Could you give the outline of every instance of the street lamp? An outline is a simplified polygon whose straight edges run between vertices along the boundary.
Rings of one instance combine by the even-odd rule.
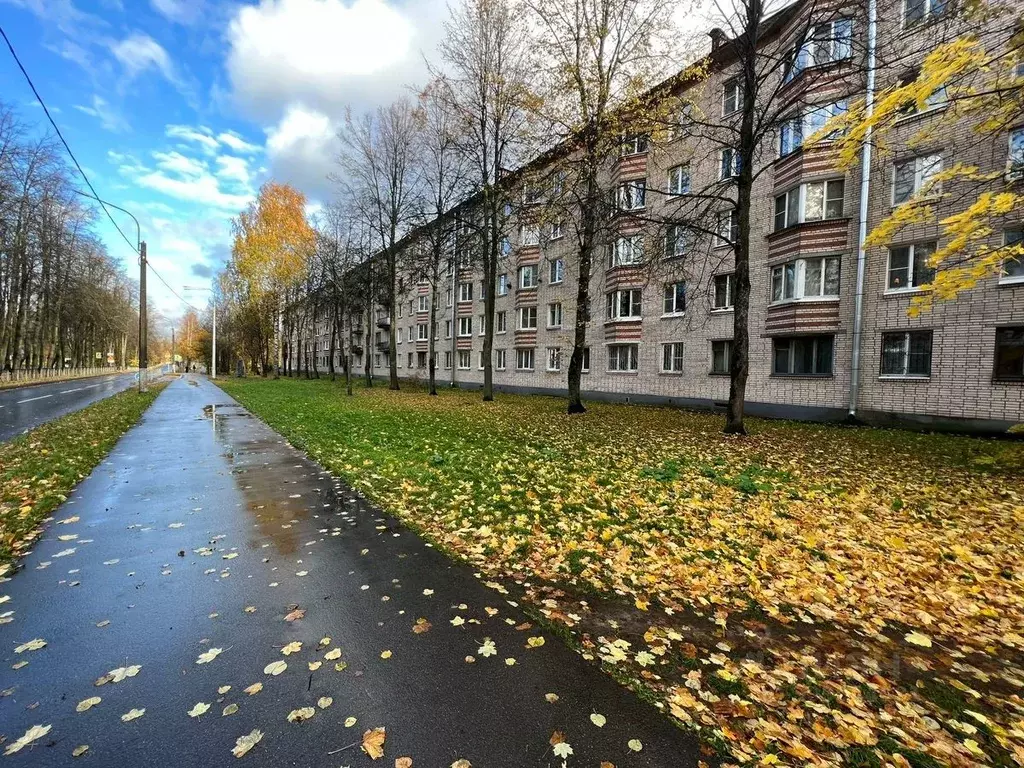
[[[212,302],[213,319],[212,348],[211,371],[211,379],[216,379],[217,353],[217,309],[215,297]],[[184,286],[184,291],[208,291],[213,293],[213,289],[209,287]]]

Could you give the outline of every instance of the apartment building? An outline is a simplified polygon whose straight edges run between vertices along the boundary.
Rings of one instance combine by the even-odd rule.
[[[946,108],[941,90],[926,108],[906,115],[887,138],[888,150],[844,169],[829,141],[802,142],[866,89],[863,57],[872,43],[859,5],[832,8],[805,38],[806,18],[796,5],[776,16],[765,44],[793,51],[779,74],[782,89],[803,90],[802,105],[780,122],[751,203],[750,373],[747,389],[748,414],[840,421],[852,413],[863,421],[997,432],[1024,421],[1024,266],[1015,262],[958,298],[911,318],[910,302],[933,277],[925,261],[942,237],[938,224],[905,226],[890,243],[861,250],[862,231],[871,232],[897,205],[918,192],[950,159],[1012,174],[1024,170],[1024,125],[994,138],[976,136],[969,125],[930,133]],[[718,235],[703,239],[671,224],[673,202],[736,171],[728,148],[704,147],[670,133],[657,137],[643,133],[624,136],[618,156],[609,158],[605,182],[615,199],[618,232],[595,263],[583,389],[586,398],[659,403],[711,409],[723,407],[729,392],[729,358],[733,332],[732,238],[738,220],[734,209],[716,210],[708,227]],[[564,395],[576,310],[575,240],[559,220],[539,214],[557,182],[558,172],[542,165],[519,174],[498,282],[494,336],[494,383],[497,390]],[[482,386],[484,317],[481,272],[471,259],[459,259],[461,220],[473,216],[469,204],[453,215],[453,262],[458,264],[437,296],[411,272],[403,276],[397,310],[396,347],[400,377],[426,378],[429,335],[434,333],[438,380],[464,387]],[[879,4],[874,48],[879,64],[877,88],[903,77],[926,52],[940,27],[944,4],[922,0]],[[728,44],[715,32],[712,73],[689,97],[706,113],[729,118],[741,100]],[[388,322],[384,311],[356,363],[387,376]],[[1024,237],[1024,210],[991,235],[994,242],[1014,242]],[[436,327],[429,328],[431,298],[438,302]]]

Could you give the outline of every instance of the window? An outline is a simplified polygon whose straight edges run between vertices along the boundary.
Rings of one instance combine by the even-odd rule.
[[[1024,178],[1024,127],[1010,132],[1009,139],[1009,150],[1007,164],[1007,178],[1014,180]]]
[[[445,320],[445,339],[451,338],[452,332],[452,320]]]
[[[662,344],[662,372],[667,373],[681,373],[683,369],[683,342],[671,342]]]
[[[892,197],[893,205],[898,205],[909,201],[919,192],[924,190],[927,195],[938,191],[937,187],[932,184],[932,180],[942,169],[942,155],[934,154],[914,158],[896,163],[894,167]]]
[[[526,349],[516,349],[516,366],[517,370],[526,371],[532,371],[534,368],[534,351],[531,347]]]
[[[738,176],[740,172],[741,161],[739,151],[731,147],[720,150],[720,160],[719,179],[722,180]]]
[[[834,336],[830,335],[781,338],[774,339],[773,362],[773,375],[831,375],[833,371],[833,356]]]
[[[717,275],[713,278],[713,300],[712,309],[720,311],[733,309],[733,283],[734,275],[730,273],[731,274]]]
[[[444,356],[444,368],[450,370],[452,367],[452,353],[449,351],[445,351]]]
[[[564,259],[554,259],[549,262],[549,283],[554,284],[561,283],[564,278]]]
[[[608,371],[613,372],[634,372],[638,370],[638,344],[614,344],[608,346]]]
[[[521,330],[531,330],[537,328],[537,307],[521,307],[519,310],[519,321],[518,328]]]
[[[639,319],[641,315],[641,309],[642,293],[640,289],[628,289],[611,292],[607,296],[607,316],[609,320],[620,319]]]
[[[458,320],[458,333],[459,337],[468,337],[472,335],[472,325],[473,321],[472,317],[460,317]]]
[[[1024,228],[1015,230],[1005,230],[1004,235],[1004,246],[1010,254],[1003,261],[1000,282],[1009,283],[1024,282]]]
[[[526,265],[519,268],[519,289],[530,289],[536,287],[537,283],[537,271],[535,265]]]
[[[668,259],[678,258],[684,256],[689,248],[692,240],[691,233],[686,226],[679,224],[672,224],[667,226],[666,230],[665,247],[665,258]]]
[[[685,310],[686,306],[686,286],[685,282],[667,283],[664,288],[664,315],[682,314]]]
[[[497,279],[497,285],[496,296],[504,296],[508,294],[509,290],[509,280],[507,274],[500,274]]]
[[[802,146],[804,142],[823,129],[829,120],[847,111],[847,103],[844,99],[830,104],[809,108],[800,115],[782,122],[779,133],[779,153],[780,157],[788,155]],[[834,138],[836,132],[831,132],[817,139],[820,141],[827,141]]]
[[[418,324],[417,329],[417,339],[421,341],[425,341],[429,339],[429,333],[428,324]]]
[[[429,310],[429,302],[427,296],[418,296],[418,312],[425,312]]]
[[[413,352],[409,352],[408,354],[408,358],[407,367],[411,369],[413,368],[414,353]]]
[[[881,376],[929,377],[931,373],[932,347],[932,330],[925,331],[882,333],[881,371]]]
[[[562,304],[559,302],[548,304],[548,319],[547,324],[548,328],[558,328],[562,326]]]
[[[827,297],[835,297],[839,296],[840,270],[840,257],[824,257],[818,258],[799,259],[771,268],[771,303],[777,303],[787,301]]]
[[[506,333],[506,311],[495,312],[495,333]]]
[[[451,287],[446,289],[446,306],[450,308],[453,304],[453,291]]]
[[[427,353],[422,351],[417,353],[417,367],[422,369],[427,367]]]
[[[581,367],[581,371],[585,373],[590,371],[590,346],[583,348],[583,358]]]
[[[399,344],[403,343],[403,332],[401,328],[396,328],[396,343]]]
[[[496,364],[495,366],[497,370],[506,370],[506,350],[502,349],[497,349],[499,350],[495,350],[495,356]]]
[[[458,353],[458,368],[461,370],[469,370],[471,367],[471,352],[468,350],[460,350]]]
[[[567,175],[565,171],[558,171],[552,178],[551,183],[552,197],[557,198],[561,196],[563,192]]]
[[[546,351],[547,353],[546,370],[550,372],[556,372],[560,371],[561,365],[561,352],[560,348],[549,347]]]
[[[479,328],[478,335],[483,336],[485,335],[485,314],[479,314],[478,317],[479,322],[478,326]]]
[[[543,200],[543,191],[540,186],[530,185],[524,186],[522,198],[524,205],[535,205],[541,203]]]
[[[913,290],[932,282],[936,270],[928,265],[928,260],[936,250],[936,243],[920,243],[897,247],[889,249],[888,277],[887,291]]]
[[[618,209],[627,211],[644,209],[645,205],[646,179],[638,179],[620,183],[617,188],[617,195],[616,200]]]
[[[945,11],[947,3],[946,0],[904,0],[904,26],[911,26],[921,21],[930,16],[939,16]]]
[[[486,359],[483,351],[481,350],[478,354],[478,370],[484,370],[485,366],[485,361]]]
[[[644,134],[625,135],[620,144],[620,156],[624,157],[632,155],[647,153],[648,149],[648,136]]]
[[[838,19],[813,26],[806,39],[794,50],[791,61],[787,65],[784,76],[786,82],[794,78],[808,67],[823,65],[849,58],[852,52],[853,23],[851,19]]]
[[[738,212],[735,208],[731,210],[719,212],[717,226],[719,240],[715,247],[729,245],[735,242],[738,237],[739,231],[739,221]]]
[[[381,367],[381,362],[382,356],[379,354],[375,354],[374,357],[374,366],[378,368]]]
[[[551,233],[550,240],[556,240],[561,239],[564,235],[564,222],[562,219],[558,219],[551,224]]]
[[[994,379],[1000,381],[1024,381],[1024,326],[1000,328],[996,329],[995,348],[995,360]]]
[[[739,78],[734,78],[725,82],[723,87],[722,106],[722,115],[727,116],[738,110],[742,104],[742,85]]]
[[[641,263],[643,258],[643,239],[642,235],[632,235],[630,236],[617,238],[613,246],[610,267],[630,265],[635,265]]]
[[[667,194],[671,196],[678,196],[687,194],[690,190],[690,172],[688,163],[671,168],[668,172]]]
[[[473,282],[463,282],[459,284],[459,301],[462,302],[472,301],[473,297]]]
[[[540,239],[540,229],[538,225],[533,224],[521,226],[520,237],[520,245],[526,247],[539,245]]]
[[[843,216],[845,189],[844,179],[830,181],[805,183],[775,198],[774,228],[778,231],[799,223],[837,218]]]

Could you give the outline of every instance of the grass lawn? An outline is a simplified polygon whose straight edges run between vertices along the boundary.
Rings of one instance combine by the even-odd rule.
[[[313,457],[433,541],[521,598],[583,653],[671,715],[727,761],[784,765],[914,766],[1024,765],[1024,443],[750,419],[748,438],[723,436],[720,416],[638,406],[594,404],[585,416],[566,417],[561,399],[504,395],[486,405],[476,393],[364,390],[347,399],[340,383],[243,379],[219,382],[226,390]]]
[[[144,394],[129,390],[105,399],[86,408],[46,424],[12,440],[0,443],[0,576],[9,568],[7,564],[29,547],[41,531],[41,525],[50,513],[67,498],[68,493],[103,459],[122,435],[135,424],[163,387],[157,384]]]

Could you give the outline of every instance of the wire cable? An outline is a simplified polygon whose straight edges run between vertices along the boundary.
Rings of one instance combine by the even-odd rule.
[[[153,268],[151,263],[147,258],[147,266],[154,276],[177,298],[186,306],[194,311],[198,314],[199,310],[187,301],[171,287],[167,281]]]

